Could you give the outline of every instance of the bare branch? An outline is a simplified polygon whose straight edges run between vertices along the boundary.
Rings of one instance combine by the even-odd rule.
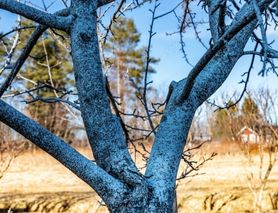
[[[43,26],[39,25],[31,36],[22,52],[20,56],[17,60],[12,69],[9,75],[5,80],[1,86],[0,89],[0,97],[1,97],[11,84],[13,80],[14,79],[31,52],[33,48],[37,42],[40,37],[47,28],[48,27]]]
[[[8,53],[8,55],[4,65],[2,69],[1,67],[0,74],[1,75],[8,66],[10,66],[14,53],[20,41],[20,31],[17,31],[17,32],[14,39],[13,43]],[[21,23],[21,19],[19,15],[18,17],[18,27],[20,28]]]
[[[121,13],[121,10],[123,6],[126,1],[127,0],[121,0],[121,1],[118,6],[114,13],[112,18],[110,22],[108,27],[104,36],[103,43],[105,44],[108,37],[108,35],[111,29],[112,25],[116,20],[118,16],[118,13]]]
[[[25,62],[32,50],[35,45],[40,37],[43,33],[48,27],[41,25],[39,25],[33,33],[29,39],[25,47],[17,60],[14,65],[9,75],[5,80],[1,86],[0,89],[0,97],[1,97],[11,84],[13,80],[16,76]],[[63,16],[68,14],[69,10],[65,9],[67,10],[62,10],[57,12],[56,14],[59,15]]]
[[[153,32],[155,17],[156,11],[160,4],[159,4],[157,0],[155,0],[153,10],[150,10],[152,14],[152,18],[149,33],[149,37],[148,46],[146,51],[147,55],[145,68],[144,85],[143,93],[142,98],[143,103],[148,119],[150,127],[153,133],[156,134],[156,131],[152,121],[148,107],[147,96],[147,92],[146,94],[148,83],[148,78],[149,68],[151,60],[150,55],[152,39],[153,37],[153,36],[157,33]]]
[[[244,83],[244,87],[239,97],[234,103],[230,104],[226,104],[223,106],[218,106],[215,104],[208,101],[207,102],[212,105],[217,107],[217,109],[215,110],[228,109],[235,106],[241,101],[244,96],[244,95],[247,91],[247,88],[250,77],[251,71],[252,71],[255,60],[255,58],[256,54],[253,54],[252,56],[250,65],[248,71],[247,71],[242,74],[242,76],[246,75],[246,79],[241,81],[240,83]],[[254,50],[255,52],[258,46],[258,43],[256,43]]]
[[[262,38],[263,52],[264,58],[263,63],[263,67],[261,71],[259,72],[263,75],[261,76],[264,76],[266,68],[267,60],[267,55],[269,47],[268,46],[267,38],[265,30],[261,12],[259,6],[258,8],[257,0],[252,0],[252,1],[256,15],[257,20],[258,18],[258,22],[260,29]]]
[[[219,38],[223,35],[225,26],[225,21],[224,23],[225,18],[226,4],[226,0],[219,0],[221,1],[213,0],[209,0],[208,7],[209,5],[209,17],[210,29],[213,41],[214,41],[215,44]]]
[[[71,39],[72,57],[74,66],[76,83],[80,104],[81,115],[83,119],[89,141],[95,156],[97,164],[102,168],[130,185],[142,184],[143,179],[132,160],[127,148],[119,119],[111,112],[111,110],[106,90],[99,50],[99,44],[97,34],[97,27],[92,24],[97,22],[97,17],[91,15],[92,10],[86,10],[89,5],[93,8],[95,7],[94,2],[86,1],[86,7],[80,8],[78,0],[77,0],[73,6],[73,10],[78,8],[77,12],[79,17],[75,21],[75,23],[71,29]],[[80,34],[83,37],[80,39]]]
[[[229,41],[242,29],[248,24],[256,18],[256,14],[252,6],[246,4],[238,13],[238,15],[234,20],[234,21],[225,33],[221,37],[214,46],[209,49],[202,57],[197,63],[193,69],[190,72],[187,78],[186,84],[184,86],[182,93],[177,101],[181,103],[188,98],[189,95],[194,84],[195,79],[208,63],[228,42]],[[272,0],[264,0],[260,2],[259,1],[258,6],[261,10],[262,9],[272,2]]]
[[[60,162],[88,184],[95,189],[97,193],[109,203],[114,199],[118,197],[123,195],[126,190],[122,183],[106,173],[106,172],[97,166],[91,161],[86,158],[59,138],[54,135],[46,129],[38,124],[15,109],[11,106],[6,103],[2,100],[0,100],[0,121],[4,123],[31,141],[49,154]],[[104,191],[103,187],[107,187]]]
[[[0,0],[0,8],[19,15],[23,16],[28,19],[32,20],[40,24],[45,25],[49,27],[55,28],[66,31],[70,31],[69,30],[70,25],[71,27],[72,17],[61,17],[57,15],[51,14],[45,12],[32,7],[28,6],[25,4],[18,2],[14,0]]]
[[[36,28],[36,26],[26,26],[24,27],[17,27],[13,29],[8,32],[7,32],[0,36],[0,40],[9,35],[17,31],[22,31],[23,30]]]

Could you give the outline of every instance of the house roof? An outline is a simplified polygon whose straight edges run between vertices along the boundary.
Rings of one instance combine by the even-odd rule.
[[[244,126],[237,134],[237,136],[242,134],[245,130],[247,130],[256,135],[258,135],[258,133],[252,129],[246,126]]]

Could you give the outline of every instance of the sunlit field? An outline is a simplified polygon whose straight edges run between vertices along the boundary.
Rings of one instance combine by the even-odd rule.
[[[278,212],[278,166],[274,165],[265,187],[258,202],[260,182],[259,177],[264,177],[269,161],[268,156],[268,152],[264,151],[262,164],[260,164],[261,160],[259,150],[253,150],[248,161],[248,155],[235,143],[226,143],[222,144],[215,142],[205,144],[195,155],[194,160],[201,161],[203,157],[209,156],[213,152],[219,153],[213,159],[207,162],[197,171],[190,174],[192,176],[179,181],[177,184],[179,212]],[[24,152],[15,159],[8,170],[0,181],[0,212],[7,212],[9,209],[14,212],[107,212],[101,201],[93,191],[82,181],[52,158],[41,151],[32,151]],[[89,149],[81,148],[80,151],[90,158],[91,158]],[[185,167],[182,163],[180,174]]]

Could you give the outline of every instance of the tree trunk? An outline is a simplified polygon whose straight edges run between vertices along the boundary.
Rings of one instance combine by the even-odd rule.
[[[118,98],[120,105],[119,107],[120,111],[124,112],[125,111],[124,102],[124,65],[124,60],[122,54],[124,54],[120,51],[118,54],[119,59],[118,57],[117,72],[117,92]]]
[[[96,164],[83,156],[59,138],[7,104],[0,99],[0,120],[40,147],[72,171],[94,189],[107,205],[110,212],[114,213],[172,213],[177,212],[176,197],[176,178],[180,161],[190,126],[195,112],[200,105],[221,86],[230,73],[234,65],[242,55],[246,44],[256,26],[257,20],[251,21],[229,40],[222,39],[217,47],[217,42],[221,32],[215,32],[219,28],[211,27],[216,47],[223,48],[214,53],[210,48],[197,65],[201,71],[197,69],[190,71],[198,75],[188,85],[187,78],[172,84],[172,91],[158,129],[144,176],[139,172],[128,151],[121,126],[118,118],[112,114],[105,88],[105,82],[99,53],[97,31],[97,7],[108,1],[73,0],[70,9],[70,17],[64,18],[50,15],[15,1],[0,0],[0,7],[19,14],[38,22],[70,33],[72,57],[74,66],[76,85],[79,97],[81,114],[96,162]],[[252,5],[246,4],[239,11],[228,29],[237,29],[238,23],[254,16]],[[268,5],[272,0],[263,0],[262,4]],[[218,19],[218,15],[214,14],[212,18]],[[213,25],[219,22],[209,22]],[[223,41],[225,46],[221,47]]]
[[[170,195],[167,200],[162,201],[160,197],[155,197],[151,189],[150,188],[147,193],[143,198],[145,199],[141,200],[137,199],[143,196],[140,194],[142,190],[139,190],[141,189],[135,191],[135,192],[131,194],[127,194],[127,195],[124,199],[123,203],[116,208],[108,208],[111,213],[177,213],[176,196],[175,190],[169,192],[168,194]],[[126,203],[124,202],[127,201]]]

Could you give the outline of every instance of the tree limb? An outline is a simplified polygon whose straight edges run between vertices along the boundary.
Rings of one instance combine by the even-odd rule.
[[[45,151],[69,169],[75,174],[89,185],[96,190],[96,192],[106,201],[104,202],[112,203],[120,198],[126,190],[125,186],[119,181],[108,174],[103,170],[97,166],[59,138],[40,125],[12,107],[0,99],[0,121],[4,123],[19,133],[32,142]]]
[[[139,172],[131,158],[127,148],[119,119],[112,114],[108,99],[108,96],[105,87],[105,81],[102,70],[97,32],[97,17],[90,15],[94,12],[96,5],[92,2],[86,0],[87,4],[83,4],[81,0],[75,0],[72,5],[72,10],[77,12],[77,16],[71,29],[71,41],[72,57],[74,66],[76,83],[80,104],[81,115],[83,119],[87,135],[95,157],[97,164],[102,168],[114,176],[122,180],[132,186],[142,184],[143,180],[142,176]]]
[[[188,76],[181,95],[176,102],[181,103],[187,99],[191,91],[194,84],[194,82],[196,78],[202,71],[209,62],[235,35],[243,28],[253,20],[256,18],[256,14],[253,8],[253,5],[249,5],[247,2],[237,14],[232,23],[225,33],[221,37],[214,46],[209,49],[202,57],[195,66],[190,72]],[[261,10],[268,6],[273,0],[264,0],[260,2],[259,1],[258,6]]]
[[[72,17],[61,17],[57,15],[51,14],[45,12],[29,6],[27,5],[14,0],[0,0],[0,8],[19,15],[23,16],[28,19],[32,20],[40,24],[53,28],[59,29],[68,32],[72,22]]]
[[[196,110],[199,106],[221,86],[231,72],[233,67],[241,56],[245,46],[256,26],[256,20],[253,21],[250,20],[247,25],[239,29],[235,35],[228,40],[230,41],[225,40],[222,48],[209,58],[205,58],[207,61],[199,73],[194,79],[195,81],[190,90],[191,91],[188,96],[179,103],[177,101],[181,95],[188,79],[184,79],[174,85],[173,91],[160,124],[147,166],[146,177],[150,177],[147,182],[154,187],[153,194],[164,200],[171,199],[171,194],[175,188],[175,182],[179,164],[190,126]],[[238,23],[233,23],[232,26],[241,24],[242,19],[250,18],[243,15],[246,13],[249,14],[253,12],[252,6],[246,5],[242,11],[238,15],[235,19]],[[268,1],[265,6],[271,1]]]
[[[11,84],[13,80],[14,79],[24,63],[29,56],[30,53],[40,37],[47,28],[47,27],[41,25],[37,27],[34,32],[31,36],[21,54],[14,65],[10,73],[3,83],[0,88],[0,97],[1,97]]]
[[[96,6],[101,7],[107,4],[114,2],[116,0],[98,0],[98,5]]]
[[[214,43],[216,43],[221,36],[223,35],[224,31],[225,24],[224,21],[226,6],[226,0],[221,0],[219,1],[215,0],[212,0],[208,1],[209,14],[209,19],[210,29],[212,37]],[[217,9],[214,8],[218,5]],[[216,11],[213,11],[214,10]]]

